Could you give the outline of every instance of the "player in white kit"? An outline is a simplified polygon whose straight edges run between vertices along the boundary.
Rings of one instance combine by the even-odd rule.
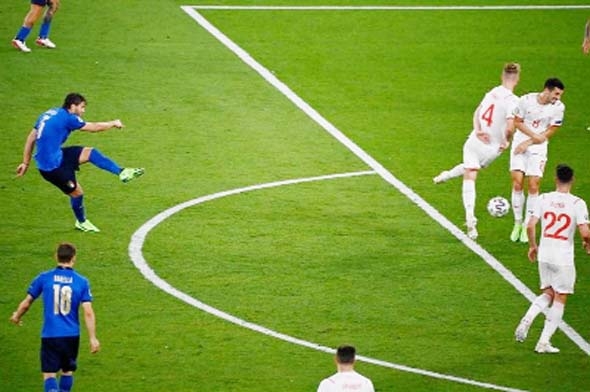
[[[436,184],[441,183],[463,175],[462,196],[465,212],[467,235],[472,239],[476,239],[478,235],[476,227],[475,206],[476,196],[475,183],[479,169],[489,166],[508,146],[514,129],[513,114],[519,99],[512,93],[519,80],[521,66],[517,63],[509,63],[504,66],[501,78],[502,84],[487,92],[473,114],[473,129],[463,146],[463,162],[448,170],[442,172],[432,179]]]
[[[530,326],[537,315],[550,305],[542,333],[534,350],[539,353],[556,353],[560,350],[551,345],[550,340],[562,320],[566,301],[569,294],[573,294],[576,277],[576,272],[574,262],[574,238],[577,228],[582,238],[584,248],[590,255],[590,234],[587,204],[583,200],[570,193],[573,182],[573,171],[568,165],[558,165],[556,171],[556,190],[540,196],[527,226],[527,233],[529,241],[528,257],[531,262],[538,261],[538,266],[540,278],[540,287],[543,292],[533,302],[519,324],[515,332],[516,341],[522,342],[526,339]],[[541,234],[538,248],[536,241],[536,225],[541,221]]]
[[[512,182],[511,202],[514,216],[514,226],[510,238],[514,242],[527,242],[526,224],[531,213],[534,209],[538,198],[540,183],[547,160],[547,153],[548,141],[562,124],[565,110],[565,106],[560,100],[564,90],[564,84],[557,78],[550,78],[545,83],[543,92],[537,93],[530,93],[521,97],[515,113],[515,130],[510,159],[510,167]],[[524,185],[526,176],[527,180],[528,194],[526,198],[526,215],[523,223],[523,216],[525,204]]]
[[[371,380],[354,371],[354,366],[356,350],[353,346],[345,345],[338,347],[335,359],[338,372],[326,379],[322,380],[316,392],[348,392],[352,391],[359,392],[374,392],[374,387]]]

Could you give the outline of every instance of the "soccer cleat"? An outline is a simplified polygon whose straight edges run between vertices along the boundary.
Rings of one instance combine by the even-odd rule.
[[[524,342],[527,337],[528,333],[531,324],[530,320],[522,319],[517,327],[515,331],[515,340],[518,342]]]
[[[26,43],[15,38],[15,39],[12,40],[12,46],[14,47],[22,52],[27,53],[31,52],[31,49],[27,47]]]
[[[535,352],[542,354],[545,353],[551,353],[549,354],[559,353],[560,351],[559,349],[553,346],[548,342],[544,343],[540,342],[538,342],[535,348]]]
[[[466,224],[467,228],[467,235],[470,239],[474,240],[478,238],[478,233],[476,228],[477,222],[477,220],[478,219],[475,218],[467,220]]]
[[[510,240],[513,242],[518,242],[521,236],[521,233],[523,228],[522,224],[518,223],[515,223],[511,234],[510,236]]]
[[[75,226],[75,228],[84,232],[100,232],[100,230],[93,224],[87,219],[83,222],[76,221]]]
[[[38,46],[44,47],[47,48],[52,49],[56,48],[56,45],[48,38],[44,38],[38,37],[35,42]]]
[[[144,169],[142,168],[124,168],[119,175],[120,180],[124,183],[126,183],[144,174]]]
[[[449,180],[449,171],[444,171],[440,173],[440,174],[433,178],[433,182],[436,184],[439,184],[445,182]]]
[[[522,243],[527,243],[529,242],[528,239],[527,231],[525,226],[523,226],[519,237],[519,241]]]

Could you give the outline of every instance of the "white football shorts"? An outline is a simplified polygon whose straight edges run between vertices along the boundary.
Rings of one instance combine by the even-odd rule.
[[[470,135],[464,144],[463,149],[463,164],[466,169],[480,169],[489,166],[501,153],[499,150],[499,146],[495,144],[485,144],[474,135]]]
[[[538,153],[531,153],[528,151],[523,152],[525,153],[517,154],[511,153],[510,160],[510,171],[521,171],[527,176],[543,177],[545,166],[547,159],[546,155]]]
[[[540,288],[545,289],[551,286],[555,292],[562,294],[573,294],[576,277],[576,272],[575,265],[560,265],[543,262],[538,262],[538,267],[540,278]]]

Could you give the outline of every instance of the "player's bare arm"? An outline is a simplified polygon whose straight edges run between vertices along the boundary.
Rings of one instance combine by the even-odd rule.
[[[91,302],[83,302],[82,305],[84,314],[85,322],[87,328],[89,339],[90,345],[90,349],[91,353],[97,353],[100,349],[100,343],[96,336],[96,323],[95,314],[93,310]]]
[[[542,133],[538,134],[534,132],[525,124],[523,119],[519,117],[515,117],[514,122],[516,129],[517,129],[526,135],[531,138],[534,144],[538,144],[542,143],[546,141],[546,137]]]
[[[529,244],[528,257],[530,262],[535,262],[537,257],[538,248],[536,240],[536,227],[538,220],[538,218],[534,216],[531,216],[530,220],[527,226],[527,235],[529,240]]]
[[[582,245],[585,250],[587,254],[590,254],[590,229],[588,224],[580,224],[582,225],[578,225],[578,229],[581,237],[582,237]]]
[[[590,18],[585,25],[585,30],[583,42],[582,46],[583,52],[584,54],[588,55],[590,52]]]
[[[17,177],[23,176],[27,171],[31,161],[32,157],[32,153],[35,145],[36,139],[36,130],[32,129],[27,138],[25,144],[23,151],[23,158],[21,163],[17,167],[16,171]]]
[[[119,129],[124,127],[123,123],[118,119],[106,122],[88,122],[79,130],[90,132],[99,132],[107,130],[113,128],[117,128]]]
[[[13,323],[20,326],[22,325],[22,321],[21,319],[24,314],[28,311],[34,300],[32,296],[28,293],[24,300],[20,303],[17,309],[11,316],[9,320]]]

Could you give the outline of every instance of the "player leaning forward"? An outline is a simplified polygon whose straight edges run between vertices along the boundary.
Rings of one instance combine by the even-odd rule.
[[[507,148],[514,129],[513,116],[518,100],[513,91],[519,80],[520,74],[520,65],[516,63],[508,63],[503,68],[501,85],[495,87],[487,92],[473,114],[473,129],[463,146],[463,162],[448,170],[443,171],[432,180],[438,184],[463,175],[462,196],[466,216],[467,234],[471,239],[476,239],[478,235],[476,227],[477,220],[474,213],[476,197],[475,183],[479,170],[488,166]]]
[[[573,171],[568,165],[558,165],[556,171],[556,191],[542,194],[535,206],[526,229],[529,242],[528,258],[532,262],[538,261],[541,293],[533,302],[519,324],[515,332],[516,341],[522,342],[527,336],[530,326],[537,315],[543,311],[550,305],[542,333],[534,350],[539,353],[556,353],[560,350],[550,345],[550,339],[557,329],[562,319],[567,296],[573,294],[576,277],[576,272],[574,262],[574,237],[577,228],[581,236],[586,253],[590,253],[590,234],[587,204],[583,200],[570,193],[573,182]],[[537,247],[535,231],[539,220],[541,224],[540,242]]]
[[[562,124],[565,110],[565,106],[560,100],[564,90],[564,84],[557,78],[551,78],[546,80],[543,91],[539,93],[530,93],[520,97],[514,120],[516,130],[513,141],[510,159],[510,167],[512,182],[511,202],[514,216],[514,226],[510,238],[514,242],[527,242],[526,224],[538,200],[540,183],[547,160],[548,141]],[[526,215],[523,223],[523,215],[525,204],[524,186],[525,176],[528,180],[528,197],[526,197]]]

